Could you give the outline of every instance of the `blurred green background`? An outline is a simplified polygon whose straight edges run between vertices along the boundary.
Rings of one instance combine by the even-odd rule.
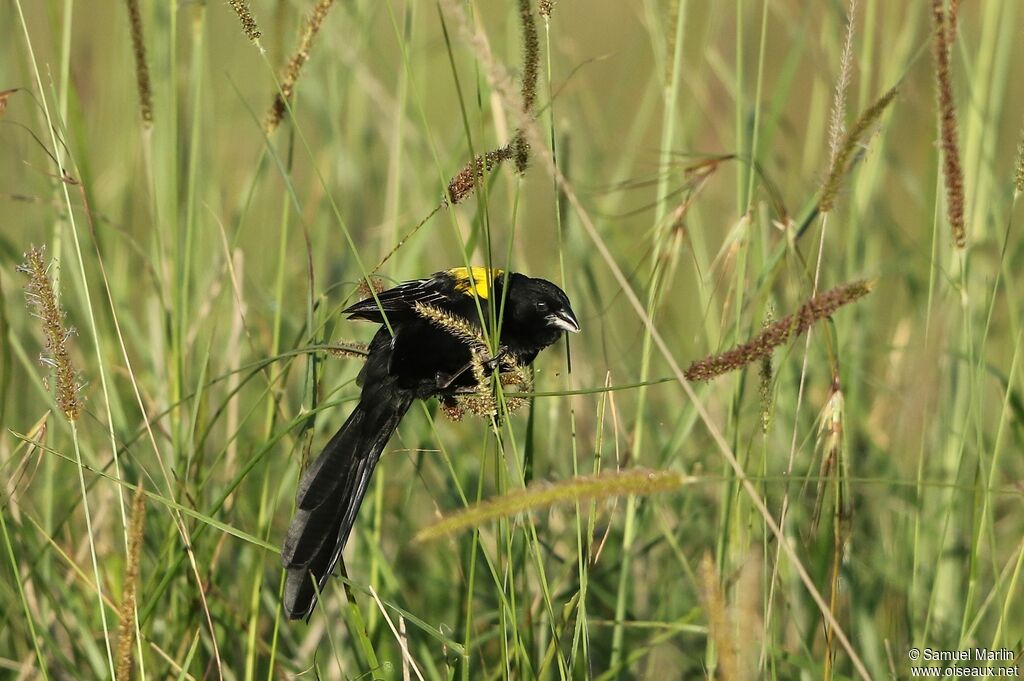
[[[842,64],[849,3],[558,0],[548,22],[534,10],[541,46],[536,120],[542,149],[522,176],[507,164],[458,207],[441,206],[448,181],[473,155],[507,142],[517,127],[480,58],[484,42],[515,85],[523,69],[517,3],[334,2],[296,83],[294,115],[268,136],[262,123],[314,2],[254,0],[260,46],[250,43],[229,3],[141,1],[153,126],[142,125],[127,3],[7,0],[0,11],[0,479],[4,479],[0,667],[14,678],[110,677],[116,656],[127,536],[122,508],[134,494],[117,483],[143,481],[147,505],[138,584],[136,678],[905,678],[909,647],[1023,649],[1021,243],[1014,192],[1024,122],[1024,13],[1015,0],[964,3],[951,53],[970,246],[954,249],[946,219],[937,129],[931,2],[855,3],[845,127],[893,85],[898,97],[859,142],[851,170],[827,219],[813,213],[828,171],[830,115]],[[346,557],[353,605],[336,579],[308,625],[279,617],[279,555],[299,470],[345,419],[360,362],[307,347],[370,338],[336,313],[359,296],[358,282],[389,254],[378,274],[386,285],[456,265],[490,263],[558,282],[569,294],[584,331],[536,362],[537,399],[495,429],[475,418],[450,424],[430,405],[412,409],[376,474]],[[819,290],[867,277],[874,290],[775,353],[770,380],[760,388],[757,365],[696,387],[700,399],[851,643],[853,655],[834,635],[613,274],[619,267],[680,366],[758,334]],[[429,543],[412,541],[439,514],[522,486],[635,466],[683,471],[697,483],[669,493],[568,503]],[[54,406],[43,342],[15,269],[31,245],[45,245],[67,320],[86,411],[73,429]],[[552,152],[580,207],[565,196],[539,154]]]

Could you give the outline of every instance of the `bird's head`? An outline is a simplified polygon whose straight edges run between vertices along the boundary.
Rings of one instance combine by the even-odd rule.
[[[533,345],[532,349],[539,350],[554,343],[566,332],[576,333],[580,331],[580,326],[566,294],[556,285],[546,280],[515,274],[510,278],[503,332],[503,343]]]

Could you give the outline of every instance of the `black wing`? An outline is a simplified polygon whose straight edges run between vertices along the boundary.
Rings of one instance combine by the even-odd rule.
[[[376,299],[371,296],[341,311],[352,319],[361,319],[383,324],[385,313],[390,322],[400,321],[414,315],[416,303],[446,307],[456,295],[462,295],[457,292],[454,278],[447,272],[439,272],[428,278],[407,281],[377,294]]]

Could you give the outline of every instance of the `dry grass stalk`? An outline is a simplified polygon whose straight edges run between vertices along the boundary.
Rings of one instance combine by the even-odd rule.
[[[667,30],[665,37],[666,41],[663,58],[666,66],[663,70],[662,76],[663,80],[661,84],[664,91],[667,93],[671,90],[674,70],[671,66],[674,62],[674,58],[677,46],[677,30]],[[665,23],[666,27],[678,27],[681,0],[669,0],[667,13]]]
[[[25,287],[26,300],[33,313],[41,322],[45,338],[45,352],[40,359],[41,363],[53,370],[56,378],[55,397],[58,406],[69,421],[76,421],[81,413],[80,385],[77,372],[71,362],[68,341],[75,332],[74,327],[64,327],[65,314],[58,304],[48,273],[48,266],[43,260],[44,249],[33,247],[25,254],[26,262],[17,268],[30,278]]]
[[[261,32],[253,16],[250,8],[248,4],[245,0],[229,0],[229,4],[233,8],[240,20],[244,33],[250,41],[255,42],[261,37]]]
[[[935,24],[933,48],[937,86],[940,138],[947,199],[947,212],[954,242],[957,248],[962,249],[966,247],[965,203],[963,174],[959,154],[958,129],[952,84],[950,64],[950,55],[955,28],[958,3],[952,5],[947,19],[942,0],[932,0],[932,13]]]
[[[646,469],[634,469],[587,476],[582,476],[551,484],[535,484],[526,489],[515,491],[448,514],[419,532],[415,541],[426,541],[466,530],[500,518],[511,517],[524,512],[545,508],[558,504],[567,504],[585,500],[596,500],[629,495],[644,495],[675,490],[694,481],[692,477],[673,471],[654,471]]]
[[[825,486],[830,481],[835,491],[834,509],[832,515],[833,525],[829,607],[834,619],[838,619],[841,602],[841,570],[846,551],[848,534],[846,526],[849,520],[848,498],[844,491],[843,468],[844,444],[845,402],[838,375],[834,375],[830,396],[820,416],[818,444],[822,449],[822,459],[816,500],[809,533],[810,537],[816,534],[824,504]],[[831,678],[836,652],[835,627],[829,622],[825,622],[825,633],[824,678]]]
[[[134,661],[133,653],[136,629],[135,619],[139,576],[139,565],[144,533],[145,507],[145,495],[141,482],[134,496],[128,538],[128,551],[126,563],[123,589],[119,612],[120,618],[118,641],[116,679],[120,681],[127,681],[131,678]]]
[[[872,286],[863,280],[848,284],[840,285],[805,302],[795,314],[791,314],[772,324],[750,341],[720,354],[707,357],[692,363],[684,373],[688,381],[707,381],[770,355],[774,349],[805,332],[815,323],[830,316],[841,307],[855,301],[870,292]]]
[[[878,119],[892,101],[897,93],[897,88],[893,87],[861,114],[845,137],[832,163],[829,174],[823,186],[819,203],[819,209],[823,214],[832,211],[842,180],[845,175],[849,164],[862,139],[868,130]]]
[[[296,83],[307,60],[311,49],[334,0],[319,0],[313,10],[303,30],[298,47],[290,59],[280,86],[279,92],[275,95],[274,100],[265,118],[264,128],[267,134],[273,133],[282,121],[287,109],[287,104],[291,99],[294,93]]]
[[[132,43],[141,116],[145,126],[150,127],[153,122],[153,110],[150,77],[146,57],[143,28],[138,0],[126,0],[129,14],[131,39]]]

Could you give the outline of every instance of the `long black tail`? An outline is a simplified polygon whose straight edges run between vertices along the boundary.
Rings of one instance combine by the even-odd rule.
[[[318,590],[323,589],[344,548],[373,471],[383,449],[410,406],[413,398],[411,392],[395,389],[388,380],[372,385],[365,385],[359,403],[340,430],[334,435],[318,458],[307,469],[298,486],[295,515],[290,524],[282,550],[282,562],[287,571],[283,608],[290,619],[298,619],[308,616],[316,604]]]

